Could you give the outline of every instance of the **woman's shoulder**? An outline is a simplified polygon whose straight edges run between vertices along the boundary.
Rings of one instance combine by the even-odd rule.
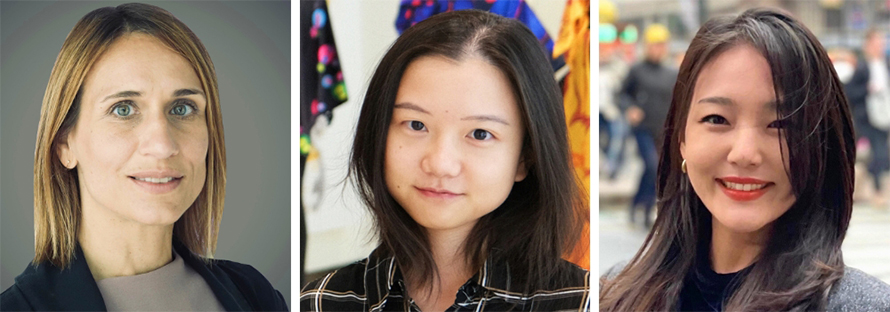
[[[249,303],[251,307],[256,310],[271,311],[278,311],[287,310],[287,305],[282,294],[277,290],[272,285],[259,270],[250,265],[227,260],[219,260],[215,259],[206,267],[218,277],[220,273],[224,273],[233,283]]]
[[[393,278],[394,258],[379,258],[371,256],[329,273],[309,283],[302,288],[300,295],[300,311],[320,311],[323,306],[327,310],[367,310],[369,300],[376,302],[385,298],[383,294],[388,293],[388,289],[367,289],[370,288],[381,288],[387,285],[382,283]]]
[[[35,309],[31,306],[21,290],[17,285],[14,284],[5,290],[0,295],[0,310],[5,311],[30,311]]]
[[[571,262],[564,260],[560,260],[560,275],[569,277],[566,280],[567,284],[561,286],[570,288],[575,287],[580,287],[589,288],[590,276],[589,271]]]
[[[104,303],[97,287],[86,263],[78,249],[78,256],[73,259],[65,269],[60,268],[47,261],[42,262],[37,265],[29,263],[24,271],[15,278],[15,282],[0,295],[0,311],[27,311],[34,310],[38,311],[61,310],[91,310],[104,309]]]
[[[833,285],[828,298],[828,311],[890,311],[890,285],[858,269],[850,267],[845,267],[844,274],[842,278]]]
[[[322,291],[333,288],[342,290],[346,289],[357,292],[363,292],[365,273],[368,269],[369,257],[356,262],[328,273],[323,276],[312,281],[305,285],[301,291],[301,298],[307,293],[320,290]]]
[[[236,294],[240,293],[252,310],[273,311],[288,310],[287,305],[282,294],[272,286],[260,271],[250,265],[222,259],[203,259],[194,254],[178,241],[174,241],[174,248],[177,254],[181,256],[186,264],[202,276],[212,289],[220,287],[227,290],[234,297],[224,299],[220,298],[221,302],[232,300],[244,304]]]

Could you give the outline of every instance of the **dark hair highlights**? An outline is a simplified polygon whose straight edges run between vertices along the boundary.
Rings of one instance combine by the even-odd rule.
[[[357,185],[363,201],[375,217],[375,225],[381,244],[378,250],[384,256],[393,256],[406,275],[424,278],[413,282],[434,283],[438,275],[425,232],[392,197],[387,188],[384,175],[385,145],[396,96],[402,75],[412,61],[422,56],[437,55],[458,61],[470,57],[479,57],[500,70],[507,78],[516,97],[526,133],[521,158],[529,172],[523,182],[517,182],[503,204],[477,222],[464,243],[463,250],[471,267],[480,268],[489,254],[508,262],[512,270],[513,285],[525,290],[540,289],[560,283],[563,278],[556,276],[561,255],[572,248],[579,233],[582,220],[587,218],[579,186],[572,170],[562,98],[544,50],[530,30],[517,21],[478,10],[462,10],[433,16],[411,27],[397,39],[383,58],[371,79],[358,122],[350,163],[350,176]]]
[[[679,151],[697,78],[703,67],[724,51],[739,45],[749,45],[759,51],[769,64],[778,103],[777,114],[786,125],[780,132],[787,142],[790,167],[786,168],[797,201],[774,223],[773,232],[757,261],[742,279],[737,289],[724,305],[726,311],[790,310],[795,311],[825,310],[829,288],[843,275],[844,265],[840,248],[851,216],[855,152],[850,110],[840,82],[824,49],[813,34],[802,24],[787,13],[771,9],[751,9],[738,16],[712,18],[703,25],[692,41],[680,69],[665,127],[663,143],[658,172],[658,217],[643,246],[621,273],[611,280],[601,279],[600,306],[603,311],[675,310],[685,275],[694,265],[699,246],[710,241],[712,216],[695,193],[680,166],[682,161]]]

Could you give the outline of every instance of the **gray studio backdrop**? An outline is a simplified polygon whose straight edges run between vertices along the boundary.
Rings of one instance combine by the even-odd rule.
[[[187,25],[201,40],[209,52],[217,71],[225,133],[228,170],[225,209],[220,229],[216,257],[253,265],[282,293],[291,307],[290,271],[290,2],[221,2],[146,2],[166,9]],[[80,18],[95,9],[127,2],[24,2],[2,1],[0,7],[0,110],[0,250],[0,289],[4,290],[14,284],[14,278],[24,270],[34,255],[33,204],[33,158],[41,103],[53,64],[66,36]]]

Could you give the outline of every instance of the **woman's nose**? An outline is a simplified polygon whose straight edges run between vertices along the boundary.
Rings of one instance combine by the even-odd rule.
[[[760,134],[759,129],[753,128],[739,129],[733,140],[731,149],[726,159],[731,163],[741,167],[755,167],[760,165],[763,159],[762,150],[762,146],[772,141]],[[779,148],[777,145],[775,148]]]
[[[421,162],[421,169],[426,173],[438,177],[454,177],[460,174],[461,170],[461,165],[460,154],[456,149],[455,145],[448,137],[440,137],[435,139],[429,144]]]
[[[139,150],[140,154],[158,159],[166,159],[174,156],[179,153],[179,149],[174,132],[173,126],[166,116],[146,116],[139,128],[140,134]]]

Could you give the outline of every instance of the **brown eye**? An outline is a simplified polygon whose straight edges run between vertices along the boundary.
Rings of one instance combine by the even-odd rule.
[[[778,128],[780,129],[785,128],[785,127],[787,123],[785,120],[778,120],[774,121],[768,125],[768,128]]]
[[[417,131],[421,131],[425,129],[425,125],[422,122],[418,121],[410,121],[409,123],[409,127],[413,130]]]
[[[724,124],[728,124],[728,122],[724,117],[717,115],[709,115],[705,117],[700,121],[702,122],[714,124],[718,124],[722,125]]]
[[[485,130],[479,129],[475,129],[472,133],[472,137],[477,140],[487,140],[493,137],[491,133]]]

